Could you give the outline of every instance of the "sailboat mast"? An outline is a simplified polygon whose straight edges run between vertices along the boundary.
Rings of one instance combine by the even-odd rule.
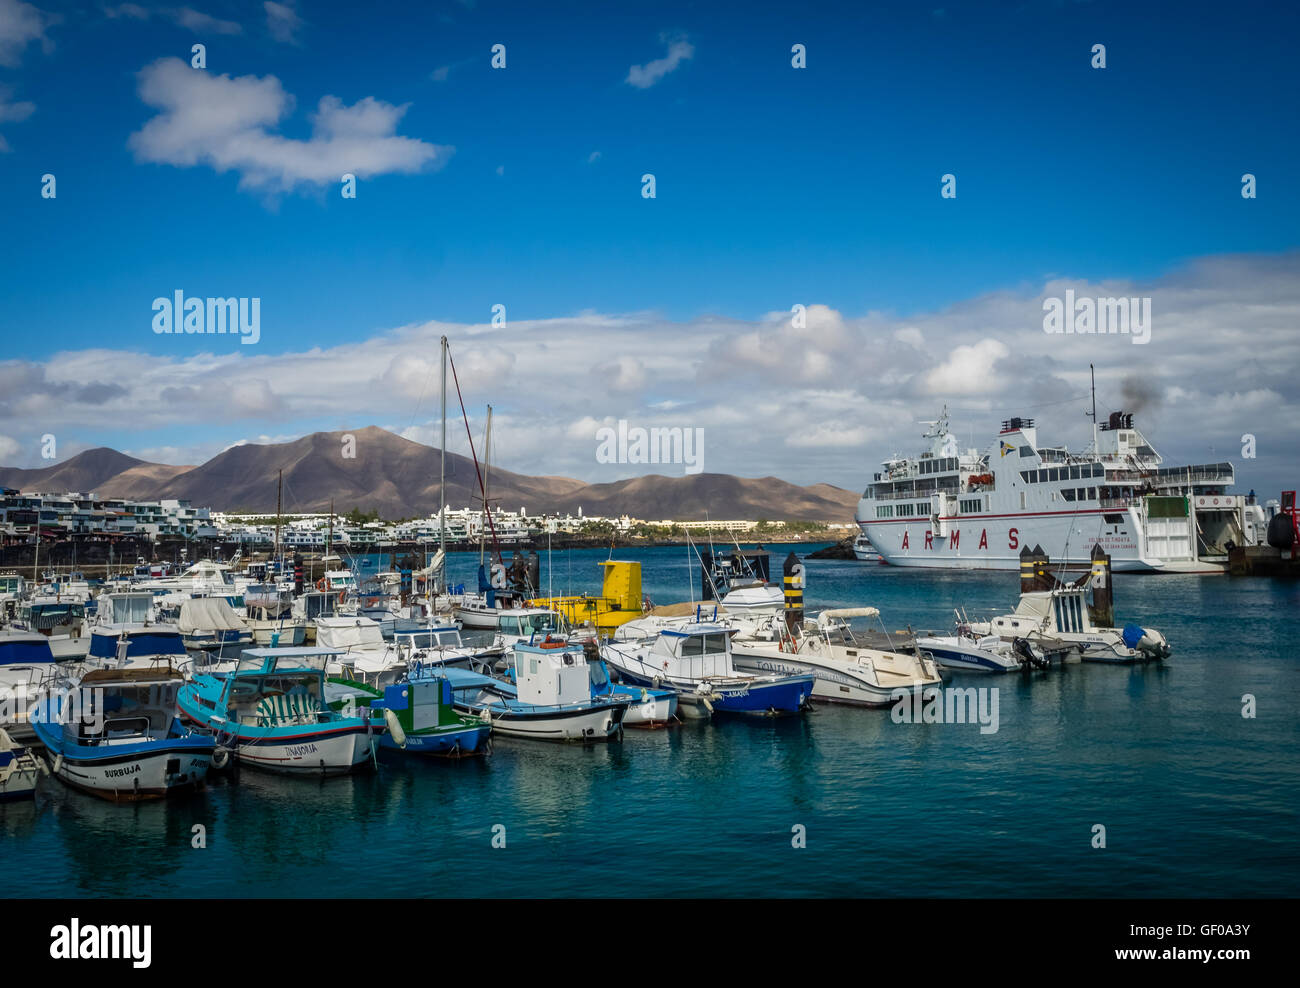
[[[440,464],[440,517],[439,536],[440,550],[443,555],[442,572],[445,573],[446,531],[445,521],[446,507],[446,489],[445,485],[447,436],[446,429],[446,381],[448,340],[445,335],[441,337],[441,421]]]
[[[326,568],[328,568],[328,562],[329,558],[332,553],[332,534],[334,518],[334,501],[331,497],[329,522],[327,536]]]
[[[492,412],[492,407],[489,403],[487,410],[485,445],[483,502],[484,522],[480,527],[480,566],[483,562],[486,532],[489,518],[488,493],[490,485],[490,455]]]
[[[281,499],[282,485],[282,469],[278,473],[277,492],[277,504],[276,523],[273,556],[273,560],[278,560],[280,552]]]

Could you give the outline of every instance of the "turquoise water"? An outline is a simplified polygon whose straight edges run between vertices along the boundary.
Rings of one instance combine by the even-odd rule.
[[[624,742],[586,748],[497,739],[491,757],[457,762],[382,763],[379,773],[325,782],[282,779],[245,770],[237,784],[219,780],[191,800],[117,807],[47,782],[38,805],[0,806],[0,851],[11,866],[3,896],[461,896],[614,895],[637,896],[1292,896],[1300,893],[1298,715],[1300,708],[1300,584],[1220,578],[1120,577],[1116,590],[1117,620],[1159,627],[1176,649],[1165,667],[1073,666],[1032,679],[959,677],[961,685],[999,686],[1000,730],[983,736],[974,725],[894,724],[888,711],[822,707],[804,718],[762,723],[726,721],[653,732],[628,731]],[[1017,575],[912,571],[845,561],[808,561],[810,608],[864,604],[879,606],[888,627],[947,628],[954,605],[978,614],[1010,608],[1018,593]],[[655,549],[618,555],[643,560],[645,591],[660,603],[686,598],[687,561],[684,549]],[[600,551],[574,551],[551,559],[555,591],[598,589]],[[454,554],[451,577],[472,582],[477,556]],[[1245,693],[1257,697],[1258,717],[1240,716]],[[1106,827],[1106,849],[1091,847],[1095,824]],[[206,848],[191,847],[194,825],[206,827]],[[795,825],[805,828],[806,848],[791,847]],[[504,827],[505,848],[491,846],[497,825]],[[774,576],[786,549],[772,547]]]

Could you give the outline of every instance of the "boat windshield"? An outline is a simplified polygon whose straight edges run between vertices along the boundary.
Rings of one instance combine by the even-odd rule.
[[[725,653],[727,637],[726,633],[716,632],[689,635],[684,638],[681,645],[681,655],[688,656],[711,655]]]

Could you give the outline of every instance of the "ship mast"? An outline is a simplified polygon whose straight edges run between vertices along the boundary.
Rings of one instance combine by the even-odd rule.
[[[1091,408],[1093,451],[1095,455],[1100,455],[1098,443],[1095,389],[1095,370],[1094,365],[1090,363],[1091,391]]]
[[[445,335],[441,337],[441,432],[440,455],[440,511],[439,542],[442,555],[441,571],[439,575],[440,581],[445,588],[446,581],[442,577],[446,567],[446,530],[445,525],[446,503],[445,477],[446,471],[446,381],[448,340]]]

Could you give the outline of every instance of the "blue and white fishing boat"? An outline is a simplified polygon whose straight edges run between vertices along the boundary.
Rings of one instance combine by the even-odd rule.
[[[605,741],[619,734],[631,696],[592,697],[589,671],[580,646],[550,637],[535,644],[518,644],[511,653],[512,681],[456,668],[441,669],[438,674],[450,681],[456,709],[484,718],[498,734],[542,740],[569,741]],[[415,669],[411,679],[420,679],[421,672]]]
[[[47,637],[33,632],[2,632],[0,636],[0,723],[5,725],[15,741],[24,742],[34,740],[35,735],[28,721],[28,714],[44,686],[55,678],[56,662]]]
[[[69,786],[116,802],[159,798],[202,786],[214,755],[215,741],[211,735],[195,733],[185,727],[176,714],[177,694],[184,681],[175,668],[92,669],[78,681],[52,689],[31,715],[32,724],[51,761],[53,774]]]
[[[0,802],[10,802],[34,797],[37,783],[41,770],[41,764],[27,747],[16,744],[4,728],[0,728]]]
[[[662,727],[675,722],[679,696],[675,690],[615,683],[594,639],[585,639],[578,643],[583,647],[583,657],[587,664],[590,692],[593,699],[616,699],[628,701],[628,707],[623,720],[623,726]],[[513,684],[514,668],[513,664],[504,675]],[[556,636],[550,636],[550,640],[555,640]]]
[[[326,669],[339,653],[334,649],[310,647],[252,648],[243,653],[232,671],[198,675],[179,692],[178,703],[185,718],[215,733],[219,744],[215,766],[222,769],[232,755],[242,764],[279,773],[331,776],[349,773],[371,760],[375,729],[369,715],[349,715],[330,709],[326,701]]]
[[[940,667],[954,671],[981,673],[1002,673],[1020,671],[1022,667],[1022,660],[1015,652],[1009,643],[994,635],[975,636],[966,625],[951,635],[920,636],[916,640],[916,648],[934,660]]]
[[[664,627],[651,637],[639,640],[610,641],[601,649],[602,655],[626,683],[656,688],[665,686],[678,692],[680,710],[685,716],[706,717],[719,713],[770,716],[799,713],[810,703],[816,677],[810,673],[787,675],[751,675],[738,673],[733,663],[730,640],[736,629],[714,623],[691,622]]]

